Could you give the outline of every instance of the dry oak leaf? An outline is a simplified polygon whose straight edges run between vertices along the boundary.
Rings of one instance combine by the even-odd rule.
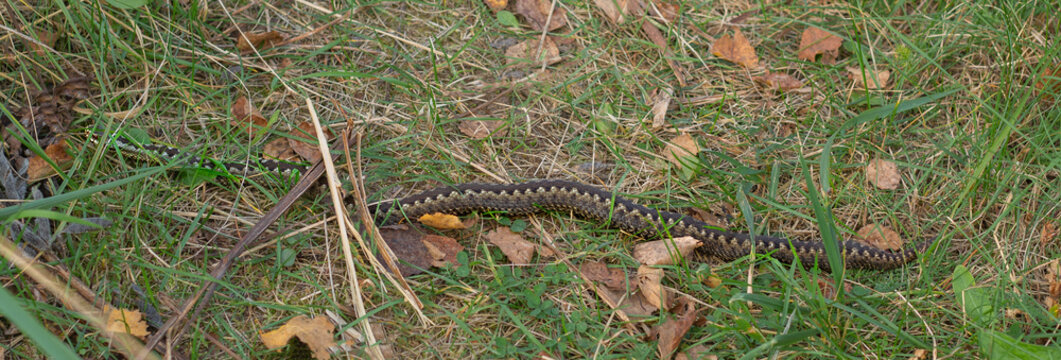
[[[507,7],[508,3],[508,0],[483,0],[487,5],[493,12],[497,12]]]
[[[668,292],[661,284],[664,274],[663,269],[653,268],[642,264],[637,270],[637,284],[641,294],[647,302],[658,309],[664,309],[669,308]]]
[[[748,40],[738,28],[731,37],[728,33],[718,39],[712,44],[711,49],[712,54],[723,59],[739,64],[747,68],[757,68],[759,60],[754,49],[751,45]]]
[[[621,291],[626,289],[627,281],[625,273],[622,269],[614,268],[609,268],[605,263],[598,261],[585,262],[580,265],[580,271],[586,280],[601,282],[606,287],[613,290]]]
[[[656,332],[658,337],[658,348],[660,359],[671,359],[680,344],[682,339],[696,320],[698,311],[696,310],[694,302],[686,297],[681,297],[672,312],[675,310],[679,311],[677,318],[670,319],[657,327],[654,332]]]
[[[420,240],[427,247],[429,254],[433,257],[432,265],[436,267],[455,266],[459,265],[456,255],[465,248],[458,243],[454,238],[431,234],[423,236]]]
[[[702,245],[700,241],[692,237],[687,236],[671,239],[667,239],[638,243],[633,250],[633,258],[643,265],[671,265],[676,263],[676,260],[687,257],[690,254],[698,247]]]
[[[457,216],[453,215],[435,212],[437,213],[432,213],[423,215],[417,220],[421,223],[430,227],[442,230],[466,229],[466,225]]]
[[[465,135],[478,140],[486,138],[492,135],[503,136],[505,131],[501,128],[507,123],[503,120],[463,120],[458,123],[458,130]]]
[[[653,97],[653,104],[650,113],[652,116],[652,127],[656,129],[660,128],[665,125],[664,120],[672,98],[673,93],[673,89],[669,87],[657,89],[657,93]]]
[[[898,170],[897,165],[893,162],[881,159],[872,159],[866,167],[866,177],[869,182],[881,189],[893,190],[898,188],[901,181],[901,177]]]
[[[636,0],[594,0],[594,2],[601,11],[605,13],[606,17],[614,24],[619,24],[625,21],[625,17],[629,14],[631,2]]]
[[[888,84],[890,77],[890,71],[884,70],[879,71],[869,70],[864,71],[862,69],[855,67],[847,67],[846,69],[849,73],[849,77],[853,82],[856,87],[873,90],[885,88]]]
[[[818,54],[822,55],[821,63],[826,64],[834,64],[839,52],[839,48],[842,44],[842,39],[831,33],[816,27],[808,27],[802,34],[797,57],[802,60],[813,62]]]
[[[279,33],[275,31],[270,31],[268,32],[262,32],[254,33],[240,32],[236,35],[239,37],[236,47],[241,52],[248,52],[254,49],[263,50],[284,42],[283,36]]]
[[[328,349],[336,345],[333,336],[334,326],[326,316],[318,316],[311,319],[301,314],[291,319],[278,329],[259,334],[266,349],[277,349],[285,346],[292,337],[296,337],[308,346],[313,353],[314,358],[323,360],[331,358]]]
[[[515,5],[515,11],[524,17],[533,30],[540,31],[544,30],[548,22],[548,29],[545,31],[552,31],[564,26],[567,22],[565,10],[559,7],[553,8],[553,1],[549,0],[516,0]],[[549,15],[552,9],[552,16]]]
[[[861,228],[857,233],[858,237],[866,243],[876,248],[888,250],[903,250],[903,241],[898,233],[888,227],[877,224],[870,224]]]
[[[268,122],[245,96],[241,96],[234,101],[231,109],[234,119],[232,125],[246,130],[248,134],[253,135],[263,128],[268,127]]]
[[[803,83],[794,77],[785,73],[766,72],[766,75],[753,77],[753,80],[758,83],[765,85],[769,89],[774,90],[787,91],[803,87]]]
[[[103,313],[106,318],[106,323],[104,331],[111,333],[125,333],[143,339],[149,334],[147,330],[147,325],[140,312],[136,310],[118,309],[113,308],[108,305],[104,305]]]
[[[529,264],[535,250],[536,246],[532,243],[523,239],[522,235],[512,232],[509,227],[501,226],[487,233],[484,237],[491,243],[499,247],[502,252],[506,255],[513,264],[522,265]]]
[[[65,170],[69,168],[73,161],[73,157],[67,151],[67,144],[65,140],[59,140],[58,142],[51,144],[46,147],[44,152],[47,158],[39,156],[34,156],[29,159],[27,170],[28,183],[32,183],[57,174],[56,169],[52,167],[48,160],[50,160],[56,164],[59,170]]]
[[[517,67],[524,66],[540,66],[543,62],[547,65],[554,64],[562,60],[559,54],[559,49],[553,40],[549,36],[542,39],[529,39],[508,47],[505,53],[507,66]]]

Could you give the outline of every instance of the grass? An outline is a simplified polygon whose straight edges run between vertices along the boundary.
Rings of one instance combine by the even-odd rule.
[[[938,245],[915,264],[890,272],[852,271],[831,275],[760,259],[711,264],[694,262],[668,268],[664,284],[699,300],[700,316],[678,349],[725,358],[907,358],[922,348],[936,358],[992,357],[982,336],[1000,333],[1024,343],[1057,348],[1058,311],[1045,304],[1050,283],[1045,264],[1058,258],[1058,235],[1040,240],[1049,223],[1058,226],[1061,153],[1061,112],[1056,105],[1057,90],[1034,86],[1061,63],[1056,4],[1049,1],[974,3],[865,1],[828,5],[677,1],[680,16],[662,27],[675,61],[686,70],[687,87],[679,88],[673,71],[636,22],[614,26],[590,1],[561,1],[570,24],[556,34],[564,60],[541,71],[509,69],[499,41],[537,39],[540,33],[504,26],[482,2],[378,2],[334,5],[332,14],[303,3],[156,2],[125,11],[104,3],[51,3],[29,8],[19,2],[5,2],[0,61],[3,107],[8,112],[24,104],[28,92],[69,77],[73,67],[94,77],[97,90],[71,124],[72,142],[81,145],[71,169],[49,183],[61,194],[91,188],[90,195],[49,208],[76,217],[107,216],[115,224],[99,233],[63,237],[49,265],[62,266],[110,305],[147,311],[147,303],[166,321],[251,225],[287,191],[291,181],[258,178],[236,179],[155,174],[105,190],[92,187],[143,174],[152,165],[93,146],[82,136],[89,128],[144,129],[158,141],[227,160],[258,157],[267,141],[290,134],[291,128],[308,119],[304,98],[313,99],[324,122],[343,128],[349,118],[363,135],[365,182],[370,199],[392,199],[447,183],[545,178],[575,179],[608,188],[655,207],[737,208],[733,230],[817,239],[830,228],[845,239],[865,224],[881,223],[899,232],[908,244],[938,235]],[[658,356],[656,341],[644,333],[673,317],[667,313],[627,325],[560,259],[536,257],[532,266],[514,266],[480,235],[511,219],[504,214],[482,214],[475,228],[458,233],[465,247],[459,268],[434,270],[409,278],[431,324],[422,323],[397,291],[361,258],[355,259],[365,302],[378,340],[396,358],[641,358]],[[192,358],[273,356],[256,336],[298,315],[338,314],[352,331],[362,331],[353,311],[333,222],[285,238],[242,257],[185,336],[168,346]],[[0,298],[2,307],[19,305],[84,358],[117,357],[104,337],[1,259],[0,283],[20,300]],[[549,233],[571,263],[602,260],[621,268],[637,267],[629,252],[637,238],[556,212],[535,217],[523,235],[533,240]],[[711,42],[736,27],[745,32],[765,68],[793,75],[805,82],[805,89],[777,94],[751,81],[765,69],[748,70],[710,54]],[[836,66],[796,59],[801,32],[808,26],[822,27],[845,39]],[[320,222],[331,211],[323,194],[306,196],[270,229],[287,232]],[[289,38],[320,30],[301,41],[240,56],[232,33],[237,27],[249,32],[276,30]],[[676,169],[661,155],[668,141],[680,132],[691,133],[701,147],[696,171]],[[722,100],[672,106],[661,129],[650,126],[651,95],[659,87],[675,87],[675,99],[720,96]],[[261,136],[250,136],[232,123],[231,103],[247,96],[270,123]],[[863,169],[875,157],[896,162],[904,179],[898,190],[881,190],[867,184]],[[872,91],[853,88],[845,67],[891,70],[888,89]],[[0,354],[37,359],[45,353],[15,331],[0,334]],[[503,131],[477,141],[459,132],[458,123],[473,119],[504,120]],[[32,52],[19,34],[41,40],[42,32],[59,34],[52,51]],[[7,313],[0,326],[37,338],[42,335]],[[841,280],[849,289],[837,299],[824,295],[822,279]],[[968,288],[999,290],[954,292],[958,264],[969,271]],[[966,296],[988,304],[991,316],[970,316]],[[469,115],[467,111],[500,94],[498,102]],[[366,357],[364,343],[355,343],[350,356]],[[753,8],[759,11],[735,25],[734,17]],[[704,284],[712,273],[723,281],[716,289]],[[586,164],[607,164],[605,170],[585,172]]]

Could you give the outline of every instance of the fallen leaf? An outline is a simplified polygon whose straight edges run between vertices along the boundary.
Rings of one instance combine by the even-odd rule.
[[[381,226],[379,230],[381,236],[397,259],[396,264],[401,275],[406,277],[422,273],[426,269],[436,266],[437,257],[423,239],[429,236],[424,229],[409,225]],[[382,256],[377,254],[378,259],[383,262]]]
[[[1022,310],[1014,308],[1008,308],[1004,310],[1004,317],[1008,319],[1020,321],[1027,321],[1028,314]]]
[[[747,68],[757,68],[759,60],[754,49],[751,45],[748,40],[738,28],[731,37],[728,33],[718,39],[712,44],[711,49],[712,54],[723,59],[739,64]]]
[[[461,120],[458,124],[458,128],[460,132],[474,139],[484,139],[492,135],[500,136],[504,136],[504,130],[498,130],[504,126],[506,122],[502,120]]]
[[[675,357],[676,360],[718,360],[719,358],[716,354],[711,354],[709,349],[704,344],[698,344],[691,347],[687,348],[677,355]]]
[[[1056,225],[1052,222],[1045,222],[1042,227],[1040,237],[1040,242],[1042,246],[1047,246],[1055,242],[1058,236],[1058,230]]]
[[[259,51],[272,47],[285,41],[283,37],[279,32],[273,31],[268,32],[262,32],[254,33],[240,32],[236,35],[239,36],[236,47],[241,52],[249,52],[255,49]]]
[[[878,71],[864,70],[856,67],[847,67],[846,69],[849,73],[849,77],[853,82],[856,87],[869,89],[872,90],[885,88],[888,84],[888,80],[890,79],[890,71],[884,70]]]
[[[1044,90],[1049,93],[1044,94],[1044,98],[1053,99],[1061,92],[1061,65],[1053,69],[1044,69],[1035,85],[1038,90]]]
[[[830,65],[834,64],[839,52],[839,48],[842,44],[842,39],[831,33],[816,27],[808,27],[802,34],[797,57],[799,59],[811,62],[815,61],[817,55],[822,54],[821,63]]]
[[[231,125],[244,129],[248,134],[252,135],[256,134],[259,130],[268,126],[268,122],[258,111],[245,96],[241,96],[234,101],[231,109],[234,119]]]
[[[606,299],[606,303],[611,304],[616,304],[615,309],[624,311],[627,315],[646,318],[653,314],[657,309],[647,302],[643,296],[639,296],[623,291],[613,290],[606,288],[598,288],[598,294]]]
[[[835,299],[837,295],[835,284],[832,279],[820,276],[815,279],[824,296],[830,299]],[[845,284],[844,288],[845,292],[849,292],[853,289],[849,284]]]
[[[48,51],[43,47],[53,48],[59,37],[57,33],[45,30],[36,30],[35,34],[39,43],[30,41],[26,39],[23,39],[26,46],[37,56],[44,56]]]
[[[692,326],[697,316],[697,311],[693,302],[686,297],[678,298],[678,304],[675,306],[680,312],[676,318],[672,318],[659,325],[656,329],[658,336],[658,349],[660,359],[671,359],[680,344],[682,339]]]
[[[56,175],[56,170],[46,159],[39,156],[34,156],[29,159],[27,170],[28,183],[33,183],[44,179],[51,176]],[[68,153],[66,141],[61,140],[46,147],[44,152],[47,157],[58,166],[59,170],[65,170],[69,168],[73,161],[73,157]]]
[[[424,236],[420,239],[427,248],[429,253],[433,259],[432,265],[437,267],[454,266],[460,266],[457,257],[457,253],[464,250],[464,247],[458,243],[455,239],[448,237],[433,234],[429,234]]]
[[[564,26],[567,24],[566,11],[559,6],[553,9],[553,2],[549,0],[516,0],[515,5],[515,9],[516,13],[522,15],[534,31],[544,31],[548,22],[548,27],[547,31],[552,31]],[[551,9],[552,17],[549,16]]]
[[[540,66],[543,62],[547,65],[555,64],[563,59],[559,56],[559,50],[555,43],[549,36],[540,41],[537,39],[529,39],[511,46],[506,49],[506,65],[514,67],[529,66]]]
[[[518,265],[524,265],[530,263],[536,247],[533,243],[524,240],[520,234],[512,232],[508,227],[502,226],[488,232],[484,237],[491,243],[499,247],[512,263]]]
[[[609,268],[605,263],[598,261],[584,262],[580,265],[580,272],[584,275],[587,280],[600,282],[607,288],[619,291],[626,290],[627,284],[627,278],[624,271],[618,268]]]
[[[267,349],[277,349],[285,346],[292,337],[296,337],[308,346],[313,353],[314,358],[323,360],[330,359],[329,348],[337,345],[332,337],[335,327],[326,316],[318,316],[311,319],[301,314],[291,319],[278,329],[259,334]]]
[[[491,10],[495,12],[502,10],[508,6],[508,0],[483,0]]]
[[[903,250],[903,241],[898,233],[888,227],[876,224],[870,224],[863,227],[857,232],[857,236],[866,243],[879,249],[892,250]]]
[[[713,274],[712,274],[705,277],[702,282],[705,286],[707,286],[711,288],[717,288],[722,285],[722,279],[719,277]]]
[[[462,223],[459,217],[453,215],[441,213],[432,213],[423,215],[418,220],[419,222],[430,227],[442,230],[446,230],[465,229],[466,227],[464,223]]]
[[[659,309],[664,309],[669,307],[669,303],[666,289],[661,284],[665,272],[661,269],[653,268],[642,264],[637,270],[637,284],[641,294],[648,303]]]
[[[623,23],[630,9],[630,0],[594,0],[594,2],[601,11],[604,12],[608,20],[615,24]]]
[[[1057,259],[1055,258],[1048,263],[1047,268],[1046,280],[1048,284],[1048,299],[1053,301],[1056,304],[1061,296],[1061,259]]]
[[[671,239],[667,239],[638,243],[633,250],[633,256],[636,261],[643,265],[670,265],[675,264],[675,260],[687,257],[693,251],[702,244],[699,240],[688,236]]]
[[[673,22],[676,18],[680,10],[678,5],[674,3],[657,0],[653,0],[652,4],[655,5],[655,9],[651,10],[650,13],[655,16],[660,17],[667,22]]]
[[[294,160],[298,155],[291,146],[288,138],[278,138],[266,143],[262,151],[265,156],[270,158],[288,161]]]
[[[295,136],[291,138],[286,138],[294,152],[298,154],[303,159],[307,161],[314,162],[320,160],[321,156],[320,150],[315,136],[316,132],[315,126],[312,121],[305,121],[298,125],[299,131],[291,134]],[[328,128],[323,128],[325,138],[329,141],[336,137],[330,132]]]
[[[125,333],[143,339],[149,334],[147,330],[147,324],[142,318],[142,313],[136,310],[118,309],[112,308],[108,305],[104,305],[103,313],[107,319],[104,331],[111,333]]]
[[[652,126],[656,129],[663,127],[665,124],[664,120],[673,94],[673,89],[669,87],[657,89],[657,93],[653,96],[653,104],[650,112],[652,115]]]
[[[927,358],[929,354],[929,351],[925,349],[915,349],[914,353],[907,359],[910,360],[923,360]]]
[[[785,73],[781,73],[767,72],[765,75],[753,77],[753,80],[758,83],[765,85],[768,89],[775,90],[786,91],[803,87],[803,83],[799,80]]]
[[[664,152],[666,158],[676,166],[680,168],[690,168],[695,169],[699,163],[697,156],[700,150],[699,145],[690,135],[684,133],[677,136],[667,143]]]
[[[867,181],[881,189],[893,190],[898,188],[901,181],[901,177],[898,170],[897,165],[893,162],[881,159],[872,159],[865,169]]]

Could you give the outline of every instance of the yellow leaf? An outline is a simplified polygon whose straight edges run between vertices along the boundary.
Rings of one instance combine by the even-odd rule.
[[[142,315],[138,310],[115,309],[105,305],[104,309],[104,313],[107,319],[105,331],[113,333],[126,333],[137,337],[143,339],[148,335],[146,322],[142,319]]]
[[[293,318],[279,328],[259,335],[267,349],[277,349],[285,346],[292,337],[296,337],[310,348],[316,359],[330,359],[328,348],[336,345],[333,336],[334,326],[325,316],[320,316],[310,319],[302,314]]]

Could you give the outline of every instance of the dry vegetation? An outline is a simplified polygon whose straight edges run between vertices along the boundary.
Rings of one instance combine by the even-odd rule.
[[[4,1],[0,13],[0,103],[8,165],[0,167],[5,194],[0,275],[0,359],[54,357],[65,346],[85,358],[121,358],[146,342],[164,357],[607,358],[940,358],[1057,356],[1061,282],[1059,243],[1061,140],[1061,48],[1056,1],[973,4],[938,2],[770,2],[661,0],[388,2],[348,4],[309,1],[243,2],[157,1],[123,10],[115,1],[40,4]],[[651,206],[681,211],[738,231],[806,239],[858,237],[883,248],[904,248],[934,236],[936,243],[921,259],[895,271],[824,273],[755,256],[728,263],[693,261],[641,267],[652,248],[631,235],[563,213],[514,218],[502,213],[426,220],[450,223],[426,238],[384,228],[384,236],[404,262],[405,284],[364,250],[376,251],[373,232],[358,224],[351,254],[343,249],[328,190],[310,190],[273,222],[267,216],[297,181],[285,176],[230,176],[117,153],[91,139],[117,131],[223,160],[276,156],[296,162],[314,162],[317,147],[298,140],[316,134],[311,109],[332,135],[359,134],[359,142],[331,141],[334,154],[348,150],[364,175],[344,187],[363,187],[370,203],[453,183],[567,179],[604,187]],[[240,254],[217,281],[207,280],[229,253]],[[236,244],[252,238],[244,254]],[[211,283],[217,293],[197,294]]]

